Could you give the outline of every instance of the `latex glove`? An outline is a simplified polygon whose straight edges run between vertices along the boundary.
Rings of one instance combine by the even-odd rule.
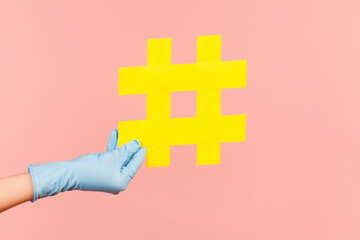
[[[98,191],[116,194],[126,189],[129,183],[141,165],[146,155],[146,148],[140,147],[138,140],[134,140],[118,148],[118,132],[114,128],[111,132],[106,152],[87,154],[70,161],[64,162],[55,162],[35,165],[30,164],[28,170],[32,177],[34,188],[34,195],[33,202],[41,198],[54,195],[69,190],[75,190]]]

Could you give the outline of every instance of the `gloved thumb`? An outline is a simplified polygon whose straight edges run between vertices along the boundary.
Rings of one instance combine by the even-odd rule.
[[[116,149],[118,144],[118,131],[115,129],[113,129],[110,134],[110,136],[108,142],[107,150],[105,151],[112,151]]]
[[[134,155],[129,161],[126,165],[126,167],[132,171],[135,174],[138,170],[142,164],[146,156],[146,147],[141,147]]]

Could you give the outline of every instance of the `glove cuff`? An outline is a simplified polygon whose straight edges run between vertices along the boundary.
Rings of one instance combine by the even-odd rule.
[[[59,193],[64,191],[76,189],[77,185],[71,176],[73,175],[71,170],[68,166],[67,162],[51,162],[53,163],[48,163],[36,165],[29,164],[28,171],[31,175],[33,182],[34,192],[34,196],[31,202],[34,202],[39,199],[44,197],[53,196]]]
[[[30,174],[32,178],[33,184],[34,195],[32,200],[31,201],[31,202],[35,202],[37,199],[36,183],[36,177],[34,176],[32,168],[34,166],[31,164],[29,164],[28,171]]]

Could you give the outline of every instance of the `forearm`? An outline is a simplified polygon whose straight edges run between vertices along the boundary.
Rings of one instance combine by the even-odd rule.
[[[0,213],[12,207],[27,201],[35,201],[41,198],[55,195],[61,192],[72,190],[97,191],[115,194],[125,190],[144,160],[146,155],[146,148],[140,147],[140,143],[137,139],[118,147],[118,134],[116,130],[112,130],[106,152],[86,154],[70,161],[60,162],[53,162],[35,165],[30,164],[28,168],[28,173],[21,174],[8,177],[0,178]]]
[[[32,200],[34,196],[33,182],[30,173],[25,173],[12,176],[0,178],[0,213],[12,207],[25,202]]]

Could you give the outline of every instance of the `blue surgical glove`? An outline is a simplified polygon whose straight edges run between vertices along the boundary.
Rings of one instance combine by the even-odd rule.
[[[28,170],[32,177],[34,189],[34,197],[32,202],[44,197],[56,195],[61,192],[72,190],[98,191],[116,194],[126,189],[130,181],[140,167],[146,155],[146,149],[140,146],[138,140],[134,140],[118,148],[118,132],[114,128],[111,132],[106,152],[87,154],[70,161],[62,162],[55,162],[36,165],[30,164]]]

